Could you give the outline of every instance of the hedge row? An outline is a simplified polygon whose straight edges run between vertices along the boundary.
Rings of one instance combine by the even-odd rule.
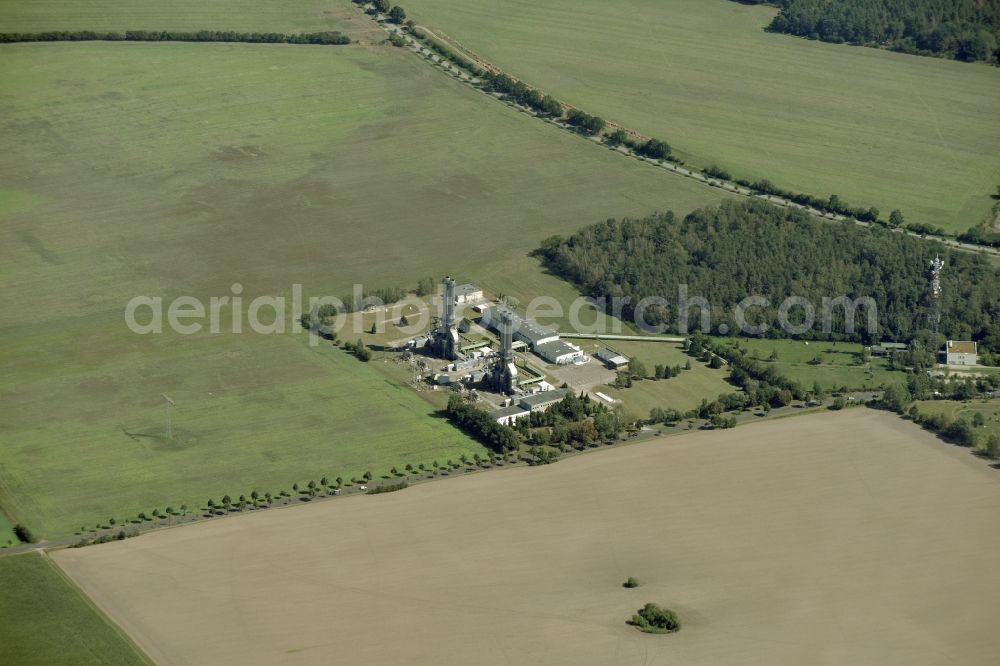
[[[350,38],[339,32],[332,31],[296,34],[274,33],[252,33],[228,31],[205,31],[189,32],[130,30],[123,32],[98,32],[97,31],[56,31],[33,33],[0,33],[0,43],[71,41],[138,41],[147,42],[168,41],[191,42],[224,42],[342,45],[351,44]]]

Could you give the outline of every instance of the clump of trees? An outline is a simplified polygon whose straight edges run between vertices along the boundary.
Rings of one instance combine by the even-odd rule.
[[[598,116],[594,116],[586,113],[578,109],[571,109],[566,116],[566,123],[577,128],[583,132],[592,135],[597,135],[606,127],[606,121]]]
[[[627,623],[637,628],[644,633],[656,633],[661,634],[674,633],[680,630],[681,626],[680,619],[674,611],[662,607],[654,603],[648,603],[638,610]]]
[[[737,0],[749,4],[773,4],[782,9],[768,27],[768,31],[784,33],[835,43],[847,43],[884,48],[913,54],[942,56],[967,61],[998,61],[1000,57],[1000,4],[987,1],[955,0],[823,0]]]
[[[353,354],[357,358],[362,361],[367,362],[371,360],[372,356],[371,350],[365,345],[361,339],[359,339],[355,342],[347,341],[343,343],[344,348]]]
[[[20,542],[26,544],[35,543],[37,540],[31,530],[24,524],[19,523],[14,525],[13,530],[15,535]]]
[[[805,298],[816,308],[815,322],[799,336],[807,339],[824,336],[823,298],[872,298],[877,316],[877,330],[869,330],[865,306],[855,312],[853,332],[847,331],[845,306],[831,307],[831,338],[867,342],[881,340],[909,341],[926,330],[935,306],[930,297],[928,266],[938,253],[947,263],[941,280],[949,298],[940,302],[942,331],[948,338],[977,340],[985,351],[1000,351],[1000,271],[980,255],[957,252],[878,227],[860,228],[851,223],[833,224],[814,219],[803,211],[785,209],[760,201],[729,201],[695,211],[680,220],[671,211],[637,219],[609,220],[587,227],[569,238],[554,237],[544,241],[538,252],[548,269],[576,285],[583,294],[599,298],[629,297],[623,315],[634,316],[633,306],[646,298],[674,299],[679,285],[686,284],[689,295],[705,298],[711,306],[707,314],[713,331],[725,324],[730,334],[740,334],[741,324],[735,317],[736,306],[749,295],[764,295],[770,302],[746,310],[746,323],[767,327],[763,334],[769,337],[790,337],[778,325],[780,304],[789,294]],[[642,314],[647,325],[678,329],[678,313],[669,299],[668,306],[646,306]],[[689,328],[699,328],[701,309],[691,307]]]
[[[336,31],[329,31],[310,33],[267,33],[206,30],[195,32],[130,30],[123,32],[70,31],[52,31],[33,33],[0,33],[0,43],[64,41],[133,41],[154,42],[165,41],[200,42],[283,43],[296,44],[339,45],[351,44],[351,40],[348,36]]]
[[[500,424],[487,412],[466,402],[459,395],[451,395],[448,404],[445,414],[452,423],[490,449],[496,452],[503,453],[518,450],[518,439],[515,430],[509,426]]]

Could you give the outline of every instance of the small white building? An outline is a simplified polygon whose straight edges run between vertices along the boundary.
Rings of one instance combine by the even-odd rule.
[[[609,348],[601,348],[594,356],[610,369],[617,370],[622,368],[628,365],[629,359],[623,355]]]
[[[484,298],[483,290],[476,285],[469,283],[455,286],[455,302],[458,304],[471,304],[481,302]]]
[[[977,343],[972,341],[956,341],[948,340],[942,354],[947,365],[966,365],[971,366],[978,365]]]

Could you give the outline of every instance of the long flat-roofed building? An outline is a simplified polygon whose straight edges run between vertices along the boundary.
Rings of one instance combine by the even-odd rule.
[[[557,390],[543,391],[522,397],[519,402],[519,406],[530,411],[544,411],[553,405],[558,403],[566,397],[567,393],[566,389],[555,389]]]

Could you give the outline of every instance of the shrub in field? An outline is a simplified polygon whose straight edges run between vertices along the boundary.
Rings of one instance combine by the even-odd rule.
[[[34,536],[30,529],[24,525],[19,523],[14,526],[13,530],[16,537],[23,543],[35,543],[37,539]]]
[[[629,576],[623,584],[623,587],[631,589],[631,588],[635,588],[639,586],[639,582],[635,577]]]
[[[648,603],[629,619],[628,624],[635,626],[641,631],[648,633],[673,633],[681,629],[681,623],[675,612],[653,603]]]

